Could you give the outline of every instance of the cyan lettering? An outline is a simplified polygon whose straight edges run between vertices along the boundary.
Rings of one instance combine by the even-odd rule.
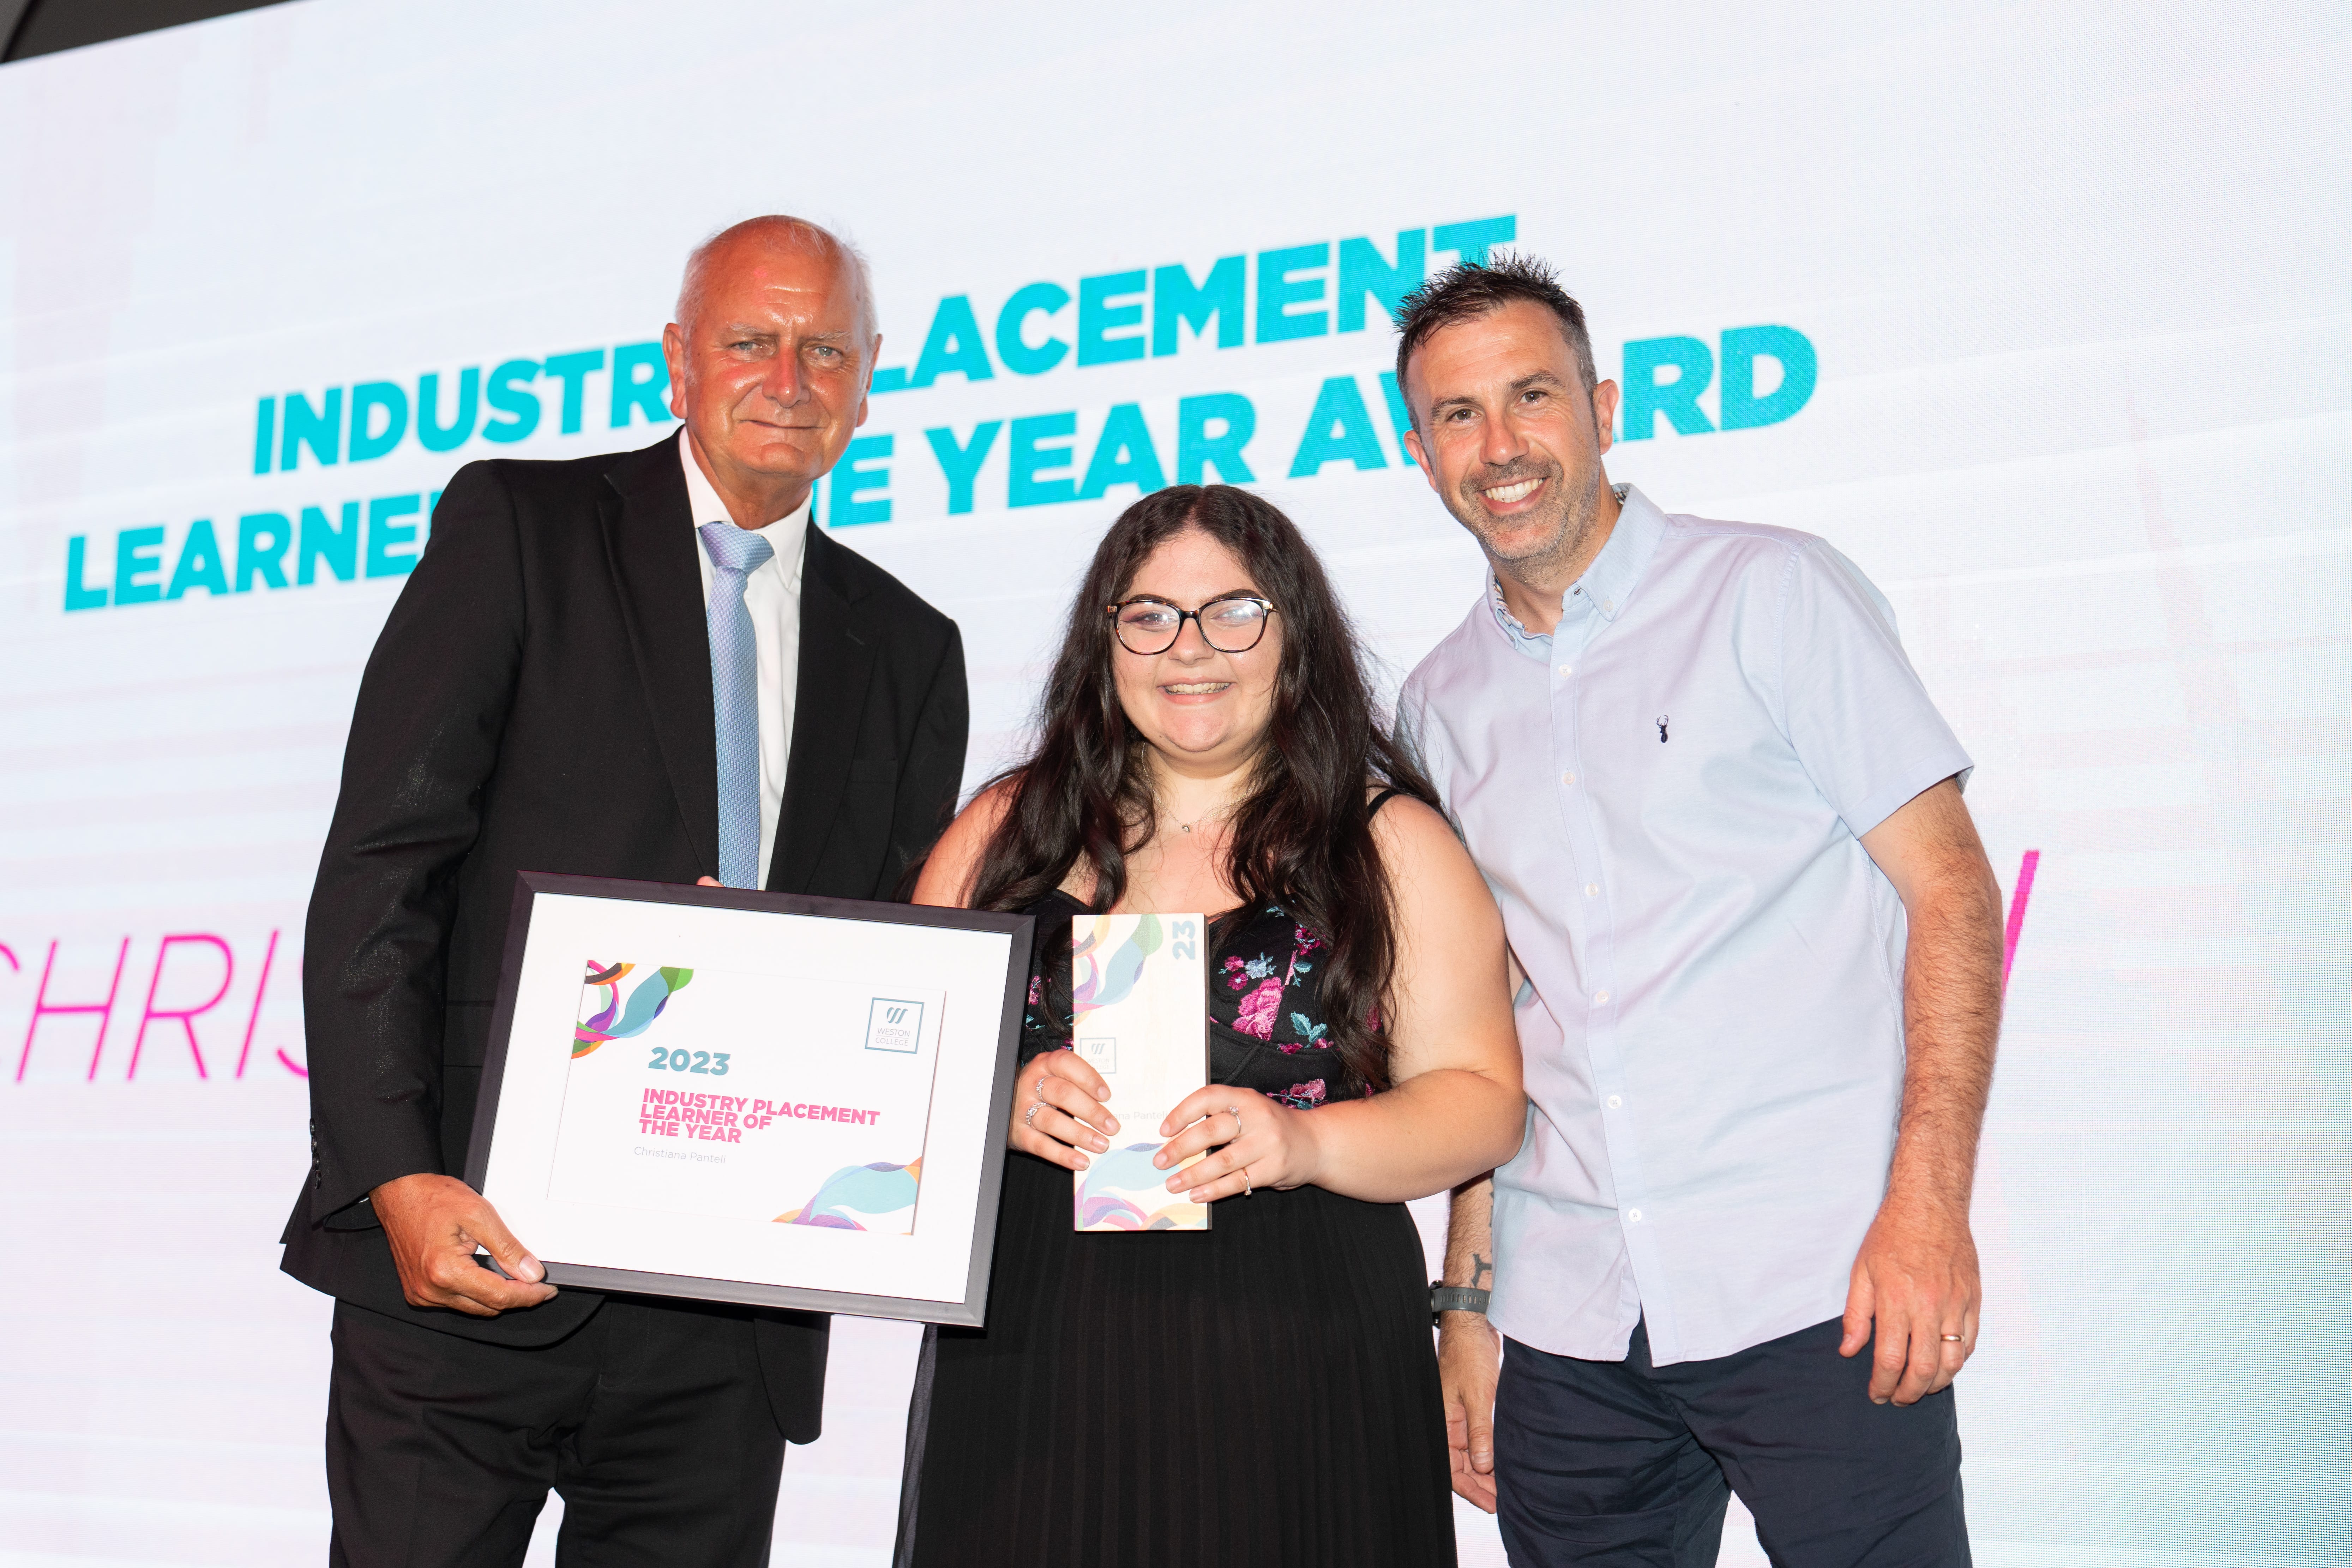
[[[891,479],[887,461],[893,454],[895,439],[891,433],[856,437],[849,443],[833,473],[830,515],[823,521],[834,528],[890,521],[892,504],[887,494],[878,500],[866,500],[858,499],[865,491],[887,489]]]
[[[1115,405],[1109,412],[1077,494],[1079,500],[1098,499],[1110,488],[1132,483],[1140,495],[1149,495],[1166,486],[1164,474],[1139,405],[1130,403]]]
[[[332,575],[339,581],[350,581],[356,577],[361,531],[359,502],[350,500],[341,504],[339,524],[330,525],[325,512],[318,507],[302,508],[297,555],[297,585],[307,586],[314,583],[317,563],[324,561]]]
[[[164,596],[168,600],[177,600],[192,588],[201,587],[214,596],[226,596],[229,589],[214,525],[209,519],[202,519],[193,521],[184,540],[170,584]]]
[[[547,376],[562,380],[562,387],[560,417],[560,433],[565,435],[576,434],[582,429],[585,379],[588,374],[604,371],[606,353],[599,349],[551,356],[543,364],[543,372]]]
[[[1077,425],[1075,412],[1017,418],[1012,422],[1009,444],[1008,506],[1014,507],[1037,506],[1074,500],[1076,484],[1070,478],[1045,479],[1040,475],[1057,469],[1067,469],[1075,461],[1073,445],[1040,446],[1040,442],[1055,437],[1074,439]]]
[[[1393,371],[1382,371],[1380,376],[1388,412],[1391,420],[1392,437],[1404,465],[1409,468],[1418,465],[1403,437],[1412,426],[1410,414]]]
[[[457,416],[446,427],[437,424],[439,403],[439,374],[429,373],[420,376],[416,409],[416,425],[419,442],[429,451],[445,452],[459,447],[472,436],[478,414],[480,374],[478,367],[466,367],[459,374]]]
[[[406,433],[409,410],[407,395],[401,386],[384,381],[356,384],[352,390],[352,406],[348,458],[353,463],[379,458],[394,449]],[[374,416],[380,409],[385,415],[383,430],[373,430]]]
[[[519,359],[501,363],[488,375],[486,390],[487,400],[492,408],[508,416],[505,420],[493,419],[484,424],[481,433],[485,440],[510,444],[526,438],[536,429],[541,415],[540,400],[534,393],[524,389],[524,384],[539,377],[539,362]]]
[[[1314,310],[1292,313],[1290,306],[1323,300],[1327,279],[1318,275],[1294,279],[1295,276],[1328,266],[1330,247],[1328,242],[1262,252],[1258,255],[1256,342],[1263,343],[1326,335],[1329,329],[1328,310]]]
[[[340,461],[343,395],[342,388],[330,388],[322,397],[322,408],[314,410],[304,394],[289,393],[283,399],[283,437],[278,468],[289,471],[296,469],[301,447],[308,446],[315,461],[322,466],[332,466]]]
[[[1426,232],[1418,228],[1397,233],[1396,261],[1391,264],[1369,237],[1345,239],[1339,243],[1338,268],[1338,332],[1364,331],[1366,320],[1365,300],[1368,294],[1378,300],[1392,321],[1405,294],[1423,284],[1426,271]]]
[[[995,333],[998,360],[1010,371],[1025,375],[1038,375],[1055,367],[1069,351],[1066,343],[1052,337],[1032,346],[1025,338],[1025,323],[1030,314],[1038,313],[1053,316],[1071,301],[1068,292],[1053,282],[1034,282],[1015,291],[1000,312]]]
[[[1290,478],[1315,477],[1324,464],[1336,460],[1349,460],[1360,471],[1388,467],[1355,377],[1350,375],[1328,378],[1323,384],[1289,473]]]
[[[1162,266],[1154,270],[1152,303],[1152,354],[1158,356],[1177,353],[1180,346],[1180,327],[1189,327],[1196,338],[1206,335],[1213,319],[1217,327],[1216,346],[1221,349],[1238,347],[1244,342],[1246,259],[1242,254],[1220,258],[1202,282],[1195,285],[1182,264]]]
[[[1079,366],[1139,360],[1146,356],[1146,341],[1142,330],[1148,274],[1139,269],[1080,279],[1076,362]]]
[[[1252,482],[1254,476],[1243,452],[1255,432],[1255,406],[1244,394],[1226,392],[1183,398],[1178,406],[1177,483],[1221,482],[1238,485]],[[1212,468],[1215,470],[1215,481],[1203,479]]]
[[[994,375],[969,297],[961,294],[940,300],[908,385],[918,389],[931,386],[941,374],[961,373],[970,384],[992,379]],[[877,373],[876,391],[883,390]]]
[[[667,405],[669,374],[661,342],[657,342],[617,345],[613,352],[613,362],[610,424],[613,428],[626,428],[640,412],[650,425],[658,426],[674,421]]]
[[[1650,439],[1655,435],[1655,416],[1664,414],[1677,434],[1686,436],[1707,432],[1714,427],[1696,402],[1713,376],[1713,357],[1706,342],[1693,337],[1676,336],[1629,342],[1623,346],[1624,440]],[[1657,374],[1668,368],[1675,373],[1674,379],[1660,383]]]
[[[67,613],[105,607],[110,598],[107,587],[91,587],[86,584],[86,536],[77,535],[68,539],[64,608]]]
[[[254,460],[254,472],[257,475],[270,472],[275,431],[276,400],[275,396],[263,396],[257,401]]]
[[[1817,356],[1809,340],[1795,329],[1782,325],[1762,325],[1725,331],[1721,335],[1720,426],[1726,430],[1755,427],[1777,423],[1790,417],[1809,402],[1817,384]],[[1780,384],[1771,391],[1759,395],[1756,390],[1756,360],[1771,359],[1780,367]]]
[[[949,486],[949,514],[960,514],[972,511],[974,483],[1003,422],[993,420],[978,423],[965,445],[958,445],[951,426],[927,429],[925,435]]]
[[[1436,226],[1432,233],[1432,247],[1438,251],[1454,251],[1463,265],[1484,266],[1491,247],[1511,243],[1516,237],[1516,215],[1508,215]]]
[[[403,548],[395,554],[395,548],[414,545],[418,529],[415,522],[397,522],[393,520],[419,513],[422,500],[416,493],[372,499],[368,505],[368,524],[366,546],[366,575],[370,578],[406,574],[414,569],[417,558],[414,549]]]
[[[290,521],[282,512],[247,513],[239,519],[235,591],[241,594],[250,592],[257,575],[272,590],[289,586],[284,569],[284,557],[292,544],[294,534]]]
[[[117,605],[159,601],[163,590],[158,582],[139,583],[140,576],[162,574],[161,548],[165,530],[159,524],[121,531],[117,535],[113,597]]]

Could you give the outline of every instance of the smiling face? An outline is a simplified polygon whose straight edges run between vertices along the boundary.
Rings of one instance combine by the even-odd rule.
[[[1563,592],[1598,551],[1616,513],[1602,465],[1616,409],[1617,387],[1605,380],[1587,392],[1575,353],[1552,312],[1531,300],[1517,300],[1434,331],[1412,357],[1405,388],[1416,419],[1405,439],[1447,509],[1475,536],[1499,573],[1554,594]]]
[[[1262,746],[1270,723],[1282,656],[1284,625],[1277,607],[1255,647],[1234,655],[1210,647],[1195,621],[1185,619],[1174,645],[1157,656],[1134,654],[1113,640],[1113,677],[1123,710],[1165,767],[1195,776],[1216,777],[1246,767]],[[1150,595],[1190,611],[1230,594],[1265,595],[1235,552],[1198,529],[1187,527],[1157,547],[1119,595],[1122,601]]]
[[[744,226],[723,237],[699,258],[681,301],[680,319],[664,332],[673,412],[686,421],[704,468],[741,524],[758,527],[796,509],[816,479],[831,468],[866,415],[866,393],[878,336],[868,342],[858,279],[850,258],[820,232],[772,224]]]

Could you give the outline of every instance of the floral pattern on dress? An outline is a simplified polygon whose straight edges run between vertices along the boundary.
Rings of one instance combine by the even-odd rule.
[[[1288,1091],[1278,1097],[1282,1103],[1299,1110],[1311,1110],[1324,1101],[1327,1094],[1326,1080],[1318,1079],[1292,1085]]]
[[[1284,960],[1265,952],[1253,956],[1229,956],[1223,961],[1222,973],[1230,990],[1247,993],[1239,1000],[1233,1028],[1275,1045],[1285,1055],[1331,1048],[1325,1041],[1329,1026],[1314,1021],[1304,1010],[1286,1010],[1294,1039],[1276,1042],[1274,1037],[1286,1010],[1282,1002],[1292,987],[1315,970],[1309,957],[1328,946],[1318,933],[1293,921],[1290,952]],[[1265,914],[1281,918],[1286,913],[1279,905],[1268,905]]]

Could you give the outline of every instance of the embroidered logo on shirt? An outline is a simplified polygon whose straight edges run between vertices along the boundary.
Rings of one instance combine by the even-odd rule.
[[[1668,731],[1669,715],[1661,714],[1654,721],[1659,731],[1659,737],[1662,744],[1668,741]]]

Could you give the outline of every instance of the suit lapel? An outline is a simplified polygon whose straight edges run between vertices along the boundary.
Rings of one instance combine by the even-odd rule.
[[[709,874],[717,873],[718,844],[715,720],[707,622],[686,488],[675,437],[626,457],[606,474],[614,493],[599,510],[606,552],[658,746],[698,866]]]
[[[872,629],[864,625],[856,604],[862,595],[846,566],[846,552],[820,531],[813,511],[807,530],[801,600],[801,629],[793,734],[778,834],[767,886],[772,890],[805,891],[845,787],[875,660]]]

